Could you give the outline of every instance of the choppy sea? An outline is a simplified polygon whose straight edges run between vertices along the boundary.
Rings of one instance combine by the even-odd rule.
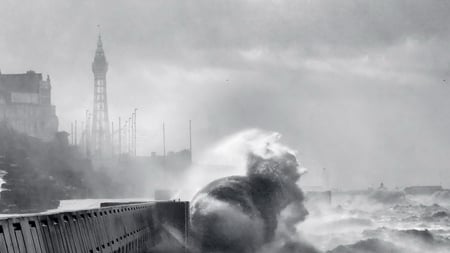
[[[380,191],[375,194],[335,194],[331,204],[308,202],[309,217],[302,223],[297,228],[304,240],[308,241],[318,249],[324,252],[341,253],[347,252],[352,253],[397,253],[411,252],[432,253],[450,253],[450,192],[439,192],[432,195],[424,195],[416,196],[390,191]]]

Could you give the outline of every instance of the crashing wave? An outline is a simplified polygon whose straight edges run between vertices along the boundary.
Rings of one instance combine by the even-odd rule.
[[[235,176],[227,177],[213,181],[195,195],[191,203],[191,230],[194,243],[193,247],[196,252],[231,252],[235,253],[260,252],[265,247],[276,245],[275,240],[280,238],[280,234],[276,235],[277,228],[282,227],[289,232],[285,234],[295,234],[295,224],[304,220],[308,213],[303,205],[304,197],[303,193],[296,183],[302,174],[295,154],[276,142],[267,142],[263,150],[249,150],[245,176]],[[274,252],[283,252],[306,246],[285,240],[277,250],[270,249]],[[287,208],[288,212],[283,212],[283,218],[279,219],[281,212]]]
[[[368,197],[369,199],[377,202],[383,204],[391,204],[406,203],[407,201],[405,193],[403,191],[391,190],[376,190],[374,191],[369,193]]]
[[[441,236],[434,234],[428,229],[409,229],[403,230],[383,228],[379,228],[374,230],[368,230],[364,231],[364,235],[377,238],[382,239],[387,241],[396,242],[404,248],[408,248],[410,251],[412,250],[420,252],[449,252],[445,250],[450,248],[450,240]]]
[[[443,202],[450,203],[450,190],[444,190],[436,192],[432,195],[432,199],[438,202]]]
[[[356,243],[348,245],[341,245],[332,250],[326,252],[328,253],[388,253],[386,252],[393,253],[406,253],[407,251],[401,248],[390,242],[378,239],[370,238],[372,239],[362,240]]]

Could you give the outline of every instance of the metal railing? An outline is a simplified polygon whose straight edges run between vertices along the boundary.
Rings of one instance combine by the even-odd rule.
[[[168,233],[166,227],[169,226],[171,231],[176,231],[174,242],[178,242],[178,252],[184,252],[188,238],[189,202],[149,202],[148,203],[120,204],[115,206],[110,204],[105,207],[94,209],[30,216],[14,217],[0,220],[0,253],[21,253],[25,252],[36,253],[72,253],[84,252],[88,253],[101,252],[121,253],[128,252],[152,252],[163,240],[167,240],[173,233]]]

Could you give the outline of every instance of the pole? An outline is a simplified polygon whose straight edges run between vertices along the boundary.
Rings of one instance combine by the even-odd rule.
[[[191,124],[191,120],[189,120],[189,143],[190,157],[190,161],[192,164],[192,131]]]
[[[82,149],[84,144],[85,146],[85,138],[84,127],[85,129],[84,121],[81,121],[80,130],[81,137],[80,140],[80,145]]]
[[[115,122],[111,121],[111,146],[112,156],[114,156],[114,123]]]
[[[88,157],[89,151],[90,140],[89,137],[89,112],[87,109],[85,115],[86,119],[85,134],[85,146],[86,144],[85,149],[86,154]]]
[[[75,147],[77,144],[77,120],[75,120],[75,130],[74,143]]]
[[[127,132],[128,126],[128,121],[125,121],[124,127],[123,132],[124,130],[124,141],[125,145],[124,150],[125,154],[127,152],[128,138],[128,130]]]
[[[73,145],[74,141],[73,143],[74,138],[74,134],[73,136],[74,132],[74,126],[72,121],[71,124],[71,145]]]
[[[134,152],[135,152],[134,154],[136,157],[137,153],[137,110],[139,109],[135,108],[134,111],[134,136],[135,140],[134,143],[135,141]]]
[[[132,140],[131,143],[131,152],[134,157],[135,155],[135,149],[134,151],[135,143],[135,138],[134,134],[135,124],[135,111],[134,113],[133,111],[131,119],[132,117],[131,133]]]
[[[131,155],[132,141],[132,128],[133,126],[132,117],[129,117],[129,121],[127,122],[129,122],[128,133],[129,138],[128,139],[128,154]]]
[[[119,143],[118,149],[119,155],[120,157],[122,150],[122,130],[121,123],[121,119],[120,116],[118,120],[119,120],[118,124],[119,122],[119,137],[118,135],[119,141],[118,139]]]
[[[165,125],[163,121],[163,156],[165,161],[166,157],[166,151],[165,136]]]

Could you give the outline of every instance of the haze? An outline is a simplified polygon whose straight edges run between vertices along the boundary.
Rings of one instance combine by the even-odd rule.
[[[449,187],[450,113],[450,2],[444,1],[241,1],[176,1],[166,0],[144,1],[131,0],[125,1],[74,1],[39,0],[27,1],[0,0],[0,68],[3,73],[19,73],[32,69],[52,76],[53,98],[60,121],[60,130],[70,131],[70,122],[84,120],[85,109],[92,110],[93,77],[91,67],[97,40],[99,23],[109,68],[107,77],[110,114],[110,119],[117,122],[118,117],[128,118],[134,108],[138,108],[138,154],[147,155],[152,151],[162,152],[161,124],[165,121],[168,150],[177,150],[188,147],[188,120],[193,120],[194,157],[220,139],[241,130],[254,127],[281,132],[283,141],[298,151],[303,163],[311,172],[304,183],[311,185],[318,184],[322,167],[330,169],[332,186],[346,188],[375,186],[382,182],[391,187],[415,184],[442,184]]]

